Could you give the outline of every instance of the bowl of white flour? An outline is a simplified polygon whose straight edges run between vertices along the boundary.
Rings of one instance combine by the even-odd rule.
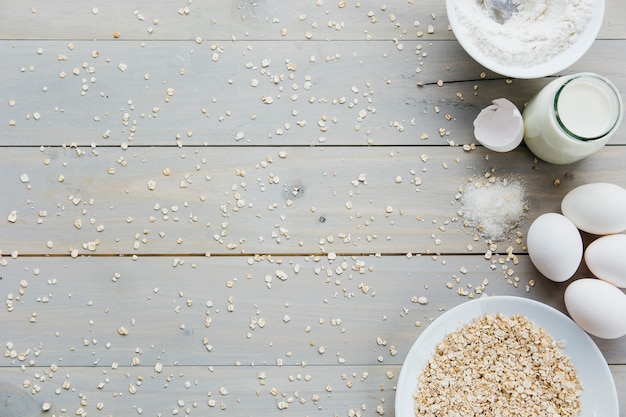
[[[496,22],[489,17],[482,0],[446,0],[446,7],[451,29],[464,50],[479,63],[488,69],[505,76],[515,78],[538,78],[554,74],[570,66],[583,56],[593,43],[601,27],[604,15],[605,0],[513,0],[517,5],[517,11],[509,20],[502,24]]]

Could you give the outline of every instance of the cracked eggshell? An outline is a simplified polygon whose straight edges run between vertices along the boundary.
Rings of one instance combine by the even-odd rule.
[[[473,123],[474,127],[474,134],[478,142],[490,150],[498,152],[507,152],[516,148],[522,142],[524,131],[524,125],[522,115],[517,107],[510,101],[504,98],[500,98],[492,101],[493,104],[483,109],[476,118]]]
[[[575,225],[566,217],[557,213],[545,213],[536,218],[531,225],[527,234],[527,248],[530,259],[539,272],[549,279],[556,282],[563,282],[571,278],[578,268],[582,260],[583,254],[583,244],[581,235]]]
[[[581,230],[590,234],[601,235],[620,233],[626,229],[626,189],[618,185],[609,183],[589,183],[575,188],[568,192],[563,199],[561,205],[561,212],[567,217]]]
[[[626,294],[616,287],[604,281],[593,278],[584,278],[572,282],[566,289],[564,295],[565,306],[572,319],[585,331],[595,336],[606,339],[615,339],[626,335]]]
[[[586,249],[584,255],[585,263],[594,276],[610,283],[617,287],[626,288],[626,235],[622,234],[616,234],[601,237],[592,242]]]

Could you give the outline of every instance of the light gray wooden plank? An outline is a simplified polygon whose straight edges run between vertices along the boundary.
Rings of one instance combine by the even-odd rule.
[[[74,248],[79,255],[155,254],[328,253],[468,253],[468,245],[474,246],[473,253],[485,251],[486,243],[475,239],[476,229],[464,228],[457,214],[461,208],[456,196],[469,178],[479,177],[492,170],[497,178],[518,178],[526,187],[528,211],[521,224],[522,239],[518,243],[514,232],[509,240],[500,243],[502,251],[511,244],[518,253],[524,251],[525,233],[533,219],[546,212],[559,212],[561,198],[575,186],[591,182],[610,182],[625,186],[626,180],[623,165],[626,149],[613,146],[571,166],[556,166],[534,161],[534,157],[523,148],[503,155],[479,150],[468,152],[459,147],[368,147],[214,148],[208,147],[158,148],[132,147],[127,150],[116,148],[4,148],[0,156],[0,171],[5,181],[0,191],[0,250],[5,254],[69,255]],[[14,210],[17,215],[14,223],[7,219]],[[164,169],[170,169],[170,176],[163,175]],[[362,173],[366,181],[357,180]]]
[[[7,386],[31,396],[37,407],[48,401],[52,407],[49,413],[57,415],[73,415],[80,407],[90,415],[134,415],[138,413],[151,416],[170,416],[177,410],[178,415],[206,415],[210,413],[227,413],[232,416],[271,415],[279,412],[278,403],[285,402],[289,405],[279,413],[286,416],[348,415],[351,410],[360,412],[362,416],[394,416],[395,384],[400,371],[400,365],[359,366],[287,367],[215,367],[211,370],[201,367],[178,367],[164,370],[161,375],[147,368],[120,368],[102,373],[100,369],[80,367],[76,368],[60,368],[54,375],[45,368],[33,367],[24,372],[15,368],[3,369],[0,379]],[[626,365],[611,366],[618,393],[621,415],[626,414]],[[40,387],[40,392],[34,395],[22,387],[23,380]],[[70,389],[65,390],[60,387],[66,380],[70,382]],[[130,384],[136,385],[136,394],[129,394]],[[226,396],[218,394],[221,387],[227,390]],[[78,392],[86,399],[86,405],[82,405]],[[97,403],[103,403],[102,411],[97,410]],[[326,386],[332,386],[332,392],[326,391]],[[58,395],[53,392],[58,388],[62,392]],[[99,383],[104,384],[102,389],[96,388]],[[394,376],[388,379],[388,371]],[[216,405],[208,405],[212,399]],[[143,379],[137,387],[138,378]]]
[[[444,3],[432,0],[411,4],[407,2],[394,2],[387,5],[363,5],[358,8],[354,2],[340,9],[337,2],[322,2],[320,6],[313,2],[283,2],[276,0],[253,2],[246,0],[234,0],[227,2],[211,1],[194,3],[140,0],[131,4],[121,1],[85,4],[76,0],[53,5],[44,1],[36,1],[26,6],[2,2],[5,12],[0,20],[0,38],[17,39],[111,39],[116,31],[120,33],[119,39],[139,40],[193,40],[197,37],[230,41],[233,37],[237,39],[273,39],[304,40],[308,31],[316,39],[338,39],[365,40],[367,35],[380,39],[389,39],[393,37],[416,37],[416,31],[421,30],[426,33],[427,24],[435,24],[438,30],[436,36],[424,36],[428,38],[449,38]],[[189,13],[179,13],[187,6]],[[283,28],[288,30],[284,36],[281,32]],[[371,12],[377,23],[367,14]],[[415,26],[415,21],[420,21],[420,27]],[[93,11],[93,7],[97,7],[97,15]],[[154,24],[153,19],[158,19],[158,24]]]
[[[25,373],[15,369],[3,369],[0,381],[30,395],[38,407],[49,401],[51,410],[40,415],[74,415],[79,408],[89,415],[125,416],[138,415],[156,416],[225,414],[234,416],[271,415],[279,413],[286,416],[315,415],[347,415],[350,410],[358,410],[365,415],[376,415],[377,407],[387,415],[394,416],[394,385],[400,369],[398,365],[382,366],[370,365],[354,366],[292,367],[246,366],[237,367],[165,367],[161,375],[146,367],[134,368],[120,367],[116,370],[107,369],[105,373],[95,368],[67,368],[62,366],[50,377],[38,378],[32,375],[51,373],[45,368],[29,368]],[[34,395],[21,387],[24,380],[40,386],[40,392]],[[60,387],[65,381],[72,384],[67,391]],[[135,395],[128,392],[131,386],[136,387]],[[86,397],[86,405],[82,405],[80,396]],[[393,378],[387,378],[387,372],[393,372]],[[98,403],[102,403],[102,409],[98,411]],[[60,394],[55,394],[54,389],[60,389]],[[327,391],[326,386],[332,387],[332,391]]]
[[[185,145],[269,146],[284,145],[385,145],[446,146],[450,142],[465,144],[475,142],[472,123],[477,114],[495,98],[506,97],[521,107],[551,79],[507,81],[489,72],[481,79],[484,69],[467,56],[455,41],[406,41],[404,51],[398,51],[393,42],[259,42],[245,40],[220,45],[222,52],[213,52],[208,44],[198,45],[192,42],[149,42],[143,47],[137,42],[84,41],[72,43],[74,50],[67,49],[70,41],[0,41],[5,59],[0,63],[2,108],[0,143],[5,146],[113,145],[175,146],[178,138]],[[589,71],[603,74],[626,92],[626,76],[621,69],[620,55],[613,53],[623,41],[598,41],[585,57],[563,73]],[[626,144],[626,124],[617,131],[612,143]],[[272,97],[273,104],[263,104],[263,97]],[[259,81],[257,88],[250,85],[252,78]],[[287,68],[287,62],[295,65],[295,72]],[[128,67],[124,72],[117,67],[122,64]],[[99,57],[92,58],[92,51],[98,51]],[[58,60],[60,54],[68,60]]]
[[[229,415],[275,414],[278,401],[292,401],[282,415],[351,415],[351,409],[375,416],[380,405],[393,417],[393,394],[401,363],[414,340],[440,312],[468,299],[455,294],[459,287],[471,289],[488,277],[487,293],[519,295],[541,300],[563,311],[563,286],[540,278],[524,254],[517,265],[502,260],[520,280],[517,288],[506,281],[503,270],[483,258],[484,247],[452,221],[444,232],[438,228],[456,214],[454,195],[463,178],[494,168],[499,175],[518,174],[529,187],[529,215],[522,230],[540,213],[558,210],[559,198],[576,185],[596,180],[626,184],[623,167],[626,126],[621,129],[610,147],[584,162],[563,168],[537,163],[524,149],[502,156],[481,149],[469,153],[447,145],[472,143],[471,120],[491,99],[505,95],[520,106],[550,79],[506,82],[498,75],[486,72],[463,52],[448,29],[443,1],[402,2],[362,6],[276,1],[190,2],[189,16],[176,12],[185,2],[138,1],[88,5],[72,0],[60,4],[35,0],[27,5],[0,0],[0,46],[2,50],[0,96],[0,171],[5,179],[0,193],[0,290],[8,310],[1,313],[2,343],[27,354],[25,358],[0,357],[0,380],[25,391],[42,387],[36,402],[50,401],[54,415],[74,415],[79,407],[95,415],[215,414],[223,403]],[[618,50],[626,34],[626,3],[610,0],[600,39],[582,60],[564,72],[593,71],[605,74],[626,91]],[[595,340],[612,366],[624,415],[626,345],[619,341]],[[245,63],[259,65],[264,58],[272,59],[268,72],[295,76],[277,84]],[[360,100],[353,107],[331,103],[342,96]],[[422,307],[410,301],[413,295],[428,295],[430,303]],[[415,32],[433,23],[436,33],[417,38]],[[338,251],[337,260],[303,255]],[[299,84],[297,101],[288,100],[292,82]],[[408,179],[414,175],[423,180],[418,193]],[[367,174],[367,184],[349,184],[361,173]],[[248,203],[235,212],[236,192]],[[322,133],[318,120],[336,118]],[[15,225],[5,220],[13,209],[19,213]],[[261,95],[273,95],[273,105],[262,105]],[[152,370],[157,360],[165,364],[161,375]],[[259,317],[267,321],[264,328],[249,325]],[[208,353],[201,341],[205,335],[214,349]],[[153,18],[161,20],[150,35],[147,30]],[[248,87],[252,76],[262,81],[258,88]],[[366,14],[371,8],[379,21],[372,24]],[[128,336],[117,335],[119,325],[129,328]],[[295,72],[286,69],[286,60],[298,64]],[[81,254],[76,260],[67,256],[73,247]],[[287,271],[288,280],[276,278],[277,270]],[[402,41],[405,50],[398,51],[391,39]],[[185,256],[207,252],[231,256]],[[203,326],[208,311],[213,321],[208,329]],[[234,141],[237,131],[245,131],[245,140]],[[413,54],[419,43],[427,58]],[[125,112],[137,130],[124,125]],[[147,190],[146,182],[155,179],[156,190]],[[365,108],[368,117],[358,121],[358,112]],[[403,256],[441,252],[444,256]],[[307,126],[295,128],[296,120],[307,120]],[[260,258],[240,253],[272,253]],[[82,247],[98,241],[95,252]],[[399,350],[395,357],[388,351],[391,343]],[[265,287],[266,276],[272,276],[272,289]],[[384,214],[387,204],[395,208],[391,216]],[[161,107],[157,118],[151,117],[153,107]],[[142,361],[138,366],[129,366],[134,356]],[[166,104],[167,88],[176,90]],[[400,256],[364,256],[376,252]],[[524,244],[512,244],[521,255]],[[582,266],[576,277],[589,274]],[[266,373],[263,386],[257,373]]]
[[[0,268],[2,295],[6,305],[2,315],[2,345],[25,357],[4,354],[0,366],[48,366],[52,363],[64,366],[95,366],[107,370],[114,363],[129,367],[136,356],[140,365],[150,367],[160,360],[169,370],[176,365],[202,366],[273,366],[362,365],[369,364],[400,365],[416,339],[428,325],[445,311],[474,297],[485,295],[512,295],[539,300],[564,312],[563,293],[567,284],[557,284],[540,276],[525,256],[520,256],[518,265],[500,255],[490,261],[481,256],[450,256],[433,257],[375,256],[338,257],[334,260],[301,256],[243,257],[130,257],[63,258],[18,257]],[[622,339],[595,340],[610,364],[626,364],[626,345]],[[418,304],[416,298],[426,296],[428,304]],[[127,335],[118,335],[120,326],[129,330]],[[514,270],[512,275],[505,275],[504,267]],[[586,276],[582,268],[575,277]],[[466,291],[468,295],[459,296],[459,289]],[[206,317],[212,319],[206,328]]]
[[[606,4],[604,23],[599,36],[601,38],[623,38],[626,33],[622,25],[626,16],[626,5],[624,2],[616,1],[607,1]]]
[[[166,39],[191,40],[197,38],[227,40],[234,38],[304,40],[308,31],[314,39],[366,40],[368,35],[375,39],[409,38],[415,40],[417,31],[423,31],[425,40],[450,39],[444,1],[431,0],[425,1],[394,1],[383,4],[370,4],[366,2],[349,2],[341,9],[335,1],[314,2],[272,0],[253,2],[245,0],[196,2],[188,5],[183,2],[152,1],[142,0],[131,3],[118,1],[112,2],[93,2],[89,4],[74,0],[54,4],[40,0],[25,5],[7,0],[0,2],[4,13],[0,16],[0,38],[13,39],[111,39],[116,31],[120,33],[120,39],[137,40],[162,40]],[[607,1],[606,15],[600,38],[626,38],[626,9],[621,1]],[[426,27],[432,24],[435,28],[435,34],[428,36]],[[189,14],[179,13],[180,8],[188,7]],[[281,29],[287,29],[286,35],[282,35]],[[97,15],[92,11],[97,6]],[[158,19],[158,24],[154,24],[153,19]]]
[[[612,366],[611,370],[615,382],[618,395],[618,400],[620,405],[620,409],[619,416],[626,415],[626,366],[620,366]]]
[[[87,398],[82,408],[92,414],[98,402],[104,403],[103,411],[116,416],[141,407],[145,415],[169,414],[173,409],[212,410],[224,405],[232,415],[248,415],[251,409],[272,412],[280,401],[291,401],[287,413],[326,411],[341,414],[365,404],[369,416],[380,405],[393,416],[394,389],[403,359],[419,334],[444,311],[469,299],[455,294],[458,287],[476,288],[487,278],[486,294],[523,296],[539,300],[561,310],[563,286],[537,277],[524,256],[515,268],[520,279],[518,288],[511,285],[481,257],[444,256],[434,259],[426,257],[364,257],[314,261],[303,257],[275,257],[248,263],[247,258],[219,257],[203,258],[187,257],[174,269],[169,258],[81,258],[73,260],[33,257],[14,259],[0,269],[3,297],[15,300],[13,311],[2,313],[3,343],[8,351],[0,361],[0,381],[27,392],[38,388],[39,393],[33,396],[37,403],[50,402],[54,412],[71,414],[80,407],[80,398]],[[611,366],[624,409],[625,353],[623,339],[608,341],[596,340]],[[328,278],[322,273],[344,261],[350,266],[343,274]],[[412,302],[410,297],[425,295],[431,300],[424,306]],[[266,319],[265,327],[250,328],[251,319]],[[277,268],[287,272],[288,278],[282,281],[273,276]],[[12,349],[17,353],[29,352],[23,361],[10,358]],[[118,336],[116,328],[123,324],[130,330],[127,336]],[[208,329],[203,328],[207,309],[214,321]],[[214,351],[205,351],[202,339],[207,336]],[[273,275],[272,288],[265,288],[265,275]],[[156,362],[164,364],[162,373],[154,372]],[[525,284],[533,278],[537,283],[527,291]],[[22,294],[18,294],[22,279],[27,282]],[[133,356],[140,359],[138,366],[130,366]],[[235,309],[226,311],[230,296]],[[364,273],[349,269],[357,263]],[[454,282],[453,290],[445,287],[447,281]],[[323,355],[316,351],[320,346],[327,348]],[[395,357],[390,352],[391,345],[398,349]],[[212,307],[206,308],[206,300],[214,301]],[[311,400],[314,394],[320,397],[319,403]],[[363,284],[368,286],[368,294],[362,293]],[[467,273],[455,272],[465,265]],[[217,405],[209,407],[207,401],[215,400]],[[136,388],[136,394],[129,393],[130,385]],[[294,273],[295,264],[300,264],[299,273]],[[222,386],[229,394],[219,395]],[[110,278],[119,273],[116,283]],[[67,380],[68,390],[61,387]]]

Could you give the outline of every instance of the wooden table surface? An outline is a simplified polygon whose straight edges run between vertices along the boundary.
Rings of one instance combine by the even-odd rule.
[[[29,1],[0,1],[0,174],[0,289],[6,305],[1,311],[0,395],[38,411],[45,402],[54,416],[198,415],[393,416],[396,384],[406,354],[420,333],[449,308],[484,295],[511,295],[539,300],[564,312],[563,285],[546,280],[533,268],[525,249],[526,230],[538,215],[559,210],[561,197],[580,184],[603,181],[626,186],[626,123],[604,150],[576,164],[557,166],[538,161],[524,146],[501,155],[474,145],[472,121],[494,98],[507,97],[520,107],[553,77],[515,81],[483,69],[464,52],[449,29],[443,0],[368,2],[249,0]],[[460,216],[459,189],[486,174],[518,181],[526,187],[528,209],[519,227],[484,256],[489,246]],[[558,75],[587,71],[602,73],[625,92],[626,2],[608,0],[600,37],[580,61]],[[595,339],[611,368],[620,400],[620,415],[626,415],[626,338],[610,340]],[[583,264],[574,277],[589,274]]]

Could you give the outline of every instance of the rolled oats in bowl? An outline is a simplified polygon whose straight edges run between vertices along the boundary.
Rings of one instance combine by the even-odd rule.
[[[583,388],[572,362],[561,348],[561,344],[556,341],[541,327],[535,325],[523,315],[505,315],[498,313],[487,313],[462,326],[457,330],[448,334],[436,347],[434,353],[419,376],[417,387],[414,393],[416,416],[524,416],[576,416],[581,414],[580,396]]]

